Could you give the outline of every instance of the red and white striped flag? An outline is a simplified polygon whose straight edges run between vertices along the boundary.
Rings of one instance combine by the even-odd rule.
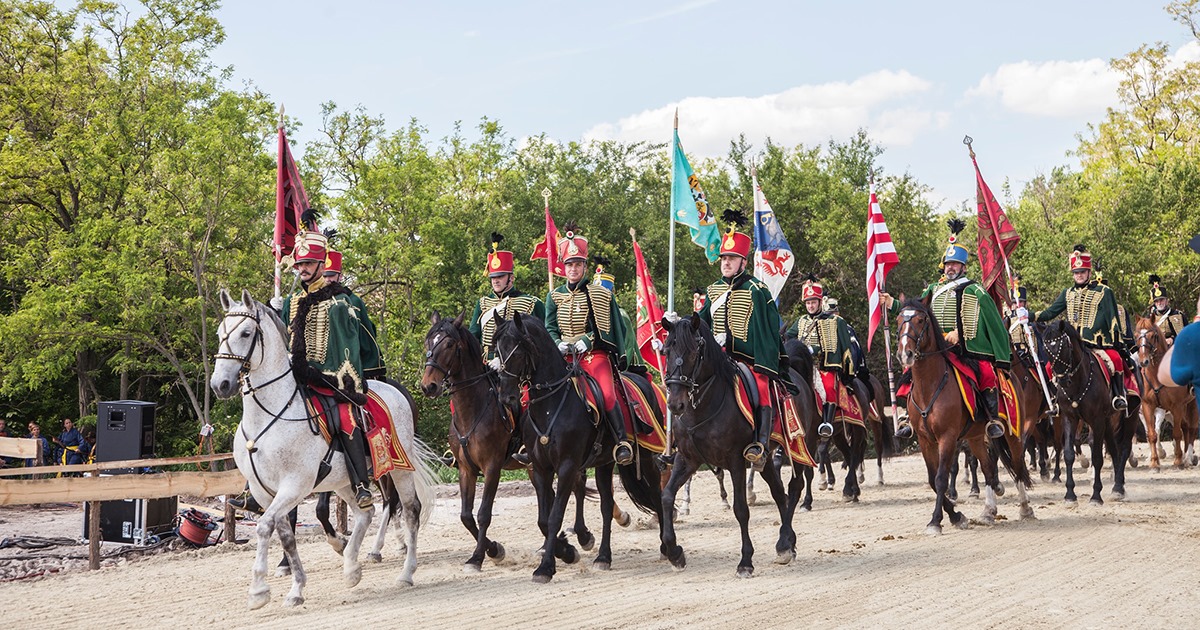
[[[880,296],[884,282],[889,271],[899,262],[897,254],[878,202],[872,181],[867,228],[866,261],[866,275],[869,310],[869,324],[867,338],[867,347],[869,351],[873,337],[880,325],[883,313]]]

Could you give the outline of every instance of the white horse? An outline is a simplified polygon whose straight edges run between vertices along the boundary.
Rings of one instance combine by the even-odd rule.
[[[308,416],[300,388],[293,377],[285,327],[275,312],[243,291],[238,303],[222,288],[219,302],[226,313],[218,329],[219,344],[210,385],[216,395],[224,400],[241,391],[243,399],[243,416],[234,437],[233,451],[236,464],[248,481],[253,497],[266,508],[257,525],[257,554],[253,569],[248,604],[251,610],[264,606],[270,599],[270,588],[266,581],[268,552],[271,534],[277,532],[292,570],[292,587],[283,604],[289,607],[302,604],[306,576],[298,556],[295,536],[287,524],[287,513],[312,492],[334,491],[345,500],[353,516],[353,529],[343,551],[345,581],[350,588],[361,580],[360,548],[374,513],[374,506],[366,510],[357,507],[342,453],[332,453],[330,473],[317,484],[318,467],[331,449]],[[370,383],[393,415],[396,435],[417,471],[390,472],[400,497],[405,525],[406,562],[397,584],[411,585],[416,565],[416,539],[419,525],[427,521],[435,501],[428,462],[434,455],[414,434],[412,410],[401,392],[383,382]]]

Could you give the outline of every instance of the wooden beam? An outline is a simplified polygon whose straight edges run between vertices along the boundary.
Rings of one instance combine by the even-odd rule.
[[[40,451],[41,441],[29,438],[20,438],[0,437],[0,457],[9,457],[25,459],[40,459]]]
[[[97,477],[83,477],[28,480],[0,480],[0,506],[42,503],[145,499],[184,495],[206,497],[220,495],[236,495],[242,491],[246,482],[238,469],[216,473],[204,472],[170,472],[159,474],[138,475],[134,474]]]
[[[68,465],[36,467],[0,470],[0,477],[26,476],[38,474],[43,475],[80,472],[92,472],[119,469],[191,464],[215,461],[229,460],[233,458],[233,453],[221,453],[223,454],[204,455],[170,458],[156,458],[107,462],[99,462],[91,464]]]
[[[87,503],[86,509],[89,511],[89,525],[88,529],[89,551],[89,570],[98,570],[100,567],[100,550],[101,534],[100,530],[101,512],[101,502],[97,501],[91,501]]]

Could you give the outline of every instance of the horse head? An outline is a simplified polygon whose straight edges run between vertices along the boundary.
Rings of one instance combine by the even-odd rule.
[[[941,329],[930,306],[930,301],[928,297],[924,299],[911,299],[905,302],[897,319],[899,326],[899,334],[897,348],[897,357],[905,368],[911,368],[914,363],[924,356],[943,352],[949,347],[941,333]]]
[[[1166,341],[1160,330],[1150,318],[1138,318],[1135,327],[1136,332],[1137,362],[1140,367],[1146,368],[1157,362],[1161,361],[1161,357],[1167,346]]]
[[[1052,369],[1057,375],[1062,376],[1074,373],[1079,365],[1083,358],[1083,352],[1082,341],[1074,327],[1068,322],[1064,320],[1055,320],[1048,325],[1044,337],[1044,342],[1049,356]]]
[[[522,386],[533,381],[535,375],[544,364],[549,365],[556,357],[561,365],[563,361],[557,351],[551,352],[547,349],[555,347],[553,341],[543,326],[537,324],[537,318],[518,313],[514,313],[512,320],[505,320],[502,315],[497,314],[496,319],[497,324],[493,339],[493,346],[499,360],[500,388],[502,398],[506,404],[516,405],[520,398]]]
[[[221,289],[219,296],[221,306],[225,314],[217,330],[219,342],[218,350],[214,357],[213,371],[210,381],[210,386],[219,399],[228,399],[238,392],[239,383],[264,362],[270,349],[261,325],[264,318],[274,322],[282,335],[282,324],[270,309],[265,308],[251,297],[248,291],[242,290],[241,301],[234,301],[226,289]]]
[[[697,403],[695,396],[698,390],[714,377],[714,366],[726,365],[727,361],[706,322],[694,315],[672,322],[664,318],[661,323],[668,332],[664,347],[664,358],[667,368],[665,378],[668,406],[674,414],[683,414],[686,402],[693,408]],[[710,353],[717,351],[716,355],[706,358],[706,352]]]
[[[465,366],[464,356],[476,360],[481,354],[481,350],[471,351],[467,338],[474,340],[473,336],[463,328],[464,311],[455,318],[443,318],[436,309],[430,316],[431,327],[424,340],[425,360],[420,388],[427,397],[435,398],[441,395],[450,379],[462,373]]]

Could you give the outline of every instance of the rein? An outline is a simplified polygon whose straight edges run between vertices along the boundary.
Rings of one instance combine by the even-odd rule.
[[[913,340],[915,346],[913,364],[923,359],[942,355],[943,363],[943,373],[926,407],[922,409],[920,404],[914,400],[910,390],[909,401],[917,410],[920,414],[923,422],[927,420],[937,400],[949,381],[950,371],[950,362],[943,355],[954,347],[948,346],[932,352],[924,352],[920,350],[921,344],[926,335],[932,328],[928,317],[919,334],[914,336],[910,331],[915,312],[911,312],[901,313],[899,320],[903,325],[898,339],[902,340],[906,338]],[[911,388],[916,389],[917,383],[915,377]]]
[[[502,354],[497,345],[497,354],[500,361],[500,370],[501,374],[517,380],[520,385],[527,386],[533,391],[543,391],[547,393],[537,396],[531,396],[529,402],[530,407],[559,393],[566,387],[573,377],[573,372],[582,370],[577,365],[569,364],[566,372],[561,378],[543,383],[532,383],[532,369],[520,374],[514,373],[507,368],[516,351],[522,347],[523,341],[518,341],[507,355]],[[544,432],[533,419],[533,414],[530,414],[530,423],[538,437],[538,442],[543,445],[548,444],[550,435],[568,396],[563,392],[554,411],[549,417],[549,422]],[[577,395],[582,401],[586,406],[586,399]],[[526,367],[530,367],[527,358]]]
[[[1088,366],[1087,373],[1087,378],[1077,399],[1070,396],[1065,387],[1058,387],[1058,394],[1071,403],[1071,408],[1078,408],[1079,404],[1090,391],[1094,378],[1095,371],[1091,368],[1093,361],[1099,361],[1086,348],[1082,348],[1081,352],[1086,358],[1082,361],[1077,362],[1072,366],[1070,362],[1061,359],[1061,355],[1068,346],[1073,347],[1073,342],[1065,333],[1054,338],[1062,342],[1056,343],[1057,349],[1051,356],[1051,365],[1056,381],[1061,377],[1071,384],[1074,380],[1074,376],[1082,365],[1086,362]],[[1060,374],[1059,365],[1065,365],[1068,369]],[[1112,378],[1121,378],[1121,374],[1114,374]],[[1050,346],[1049,339],[1045,342]]]
[[[675,357],[672,368],[664,380],[665,385],[679,385],[687,388],[687,393],[690,405],[693,410],[697,409],[702,401],[706,399],[709,391],[715,383],[717,375],[716,370],[712,370],[708,377],[702,382],[698,381],[700,371],[703,366],[705,339],[697,339],[698,348],[690,377],[682,374],[684,360],[682,356]],[[724,403],[715,409],[705,418],[685,429],[690,437],[694,435],[695,431],[717,417],[728,403]],[[733,361],[727,357],[723,355],[725,361]],[[736,386],[736,375],[733,386]]]

